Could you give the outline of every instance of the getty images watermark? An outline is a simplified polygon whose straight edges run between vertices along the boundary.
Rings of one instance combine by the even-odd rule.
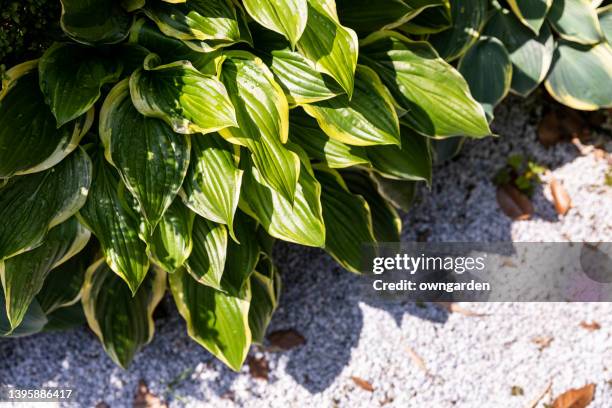
[[[505,242],[501,243],[390,243],[365,247],[362,271],[368,278],[359,282],[366,296],[389,300],[452,301],[612,301],[612,243],[521,243]]]

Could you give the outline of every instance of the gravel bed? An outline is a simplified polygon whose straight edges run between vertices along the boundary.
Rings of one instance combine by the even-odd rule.
[[[239,374],[229,370],[187,337],[185,326],[170,301],[165,303],[166,317],[158,319],[155,338],[136,358],[128,372],[114,366],[92,334],[84,328],[68,332],[43,334],[15,340],[0,339],[0,383],[26,387],[58,386],[76,389],[76,406],[93,407],[102,401],[112,407],[130,407],[139,379],[145,379],[152,392],[178,407],[380,407],[525,407],[552,385],[538,407],[568,389],[595,382],[596,394],[591,408],[612,408],[612,303],[473,303],[460,306],[486,316],[469,316],[427,304],[380,304],[363,298],[358,289],[359,278],[338,268],[330,258],[320,250],[280,244],[276,257],[284,279],[283,299],[269,330],[295,329],[306,338],[306,344],[290,351],[280,352],[252,348],[251,355],[264,356],[270,365],[269,381],[252,378],[246,365]],[[405,217],[405,240],[456,241],[609,241],[612,236],[612,189],[603,183],[608,164],[592,155],[581,156],[572,144],[560,144],[546,150],[536,140],[535,129],[539,112],[528,104],[513,99],[498,108],[494,130],[502,137],[467,143],[461,157],[434,171],[434,185]],[[511,222],[498,208],[491,178],[511,153],[522,153],[549,167],[571,196],[574,206],[566,216],[558,217],[552,206],[550,192],[545,184],[534,196],[535,217],[530,221]],[[373,392],[358,387],[351,377],[359,377],[373,384]],[[598,321],[600,330],[586,330],[579,323]],[[539,337],[552,340],[544,349],[532,340]]]

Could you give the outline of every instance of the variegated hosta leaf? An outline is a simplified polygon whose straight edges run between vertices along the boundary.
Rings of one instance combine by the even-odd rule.
[[[92,157],[94,166],[92,186],[85,204],[79,212],[79,219],[88,229],[92,231],[100,242],[106,261],[112,270],[126,282],[134,294],[144,279],[149,268],[149,262],[146,252],[146,245],[139,237],[139,217],[120,196],[121,182],[119,175],[113,167],[105,161],[101,151],[94,151]]]
[[[402,228],[402,222],[395,208],[384,198],[380,195],[374,182],[366,173],[355,171],[346,171],[342,173],[342,177],[350,191],[363,197],[368,204],[371,211],[374,237],[379,242],[399,242]]]
[[[6,312],[12,328],[17,328],[23,319],[33,299],[41,289],[46,278],[50,271],[81,251],[87,243],[91,234],[79,224],[76,218],[72,217],[65,222],[51,229],[40,246],[32,250],[0,262],[0,277],[4,291],[6,302]]]
[[[304,158],[302,164],[293,202],[289,201],[282,195],[268,185],[257,168],[245,162],[240,208],[258,221],[271,236],[287,241],[309,246],[320,247],[324,245],[326,232],[323,220],[320,201],[321,187],[312,174],[308,160]]]
[[[297,109],[293,109],[290,115],[290,141],[298,145],[307,153],[309,157],[322,162],[331,168],[341,168],[370,163],[365,148],[361,146],[355,146],[347,144],[331,138],[322,131],[318,125],[317,121],[301,112]]]
[[[425,9],[406,23],[396,28],[400,31],[407,34],[422,35],[433,34],[441,32],[451,27],[450,5],[448,1],[441,1],[431,7]],[[415,0],[415,3],[419,3],[419,0]]]
[[[228,90],[231,99],[235,107],[238,126],[221,129],[220,134],[231,143],[246,146],[252,154],[253,161],[262,176],[271,187],[280,193],[289,201],[293,201],[300,169],[299,157],[283,145],[288,139],[288,103],[281,88],[274,80],[271,72],[260,59],[247,52],[235,51],[227,53],[228,59],[223,63],[221,78]]]
[[[470,91],[476,100],[482,104],[486,112],[492,117],[493,115],[493,109],[507,94],[511,86],[512,74],[512,64],[509,54],[501,41],[493,37],[481,37],[464,55],[459,62],[458,69],[465,79],[470,87]]]
[[[311,64],[303,55],[287,48],[270,51],[271,59],[269,63],[270,68],[274,74],[276,80],[283,89],[287,97],[288,102],[293,105],[298,104],[304,104],[329,99],[341,94],[344,92],[333,78],[314,69]]]
[[[61,0],[62,6],[61,26],[64,32],[75,41],[87,44],[104,44],[117,43],[126,38],[132,21],[131,17],[117,0]]]
[[[183,265],[191,254],[193,243],[192,236],[192,232],[195,214],[191,211],[177,198],[165,212],[157,227],[148,241],[148,250],[151,260],[159,265],[167,272],[171,273]]]
[[[65,221],[77,212],[85,202],[91,182],[91,161],[85,152],[79,148],[51,169],[30,175],[13,177],[0,189],[0,261],[36,247],[41,243],[49,229]]]
[[[166,273],[159,269],[153,268],[136,292],[132,293],[125,284],[108,266],[102,258],[87,269],[82,294],[82,302],[88,325],[100,340],[106,352],[114,362],[124,368],[128,366],[139,349],[151,340],[154,331],[153,312],[163,296],[166,286]]]
[[[227,230],[225,225],[212,222],[202,217],[196,216],[193,225],[192,236],[193,244],[193,248],[191,253],[185,264],[186,269],[200,284],[207,285],[220,290],[224,267],[226,263],[228,240]]]
[[[474,43],[478,38],[480,32],[485,25],[487,14],[487,0],[451,0],[451,17],[453,24],[449,29],[433,35],[427,39],[433,46],[442,58],[447,61],[451,61],[458,58],[466,52]]]
[[[41,289],[36,296],[36,299],[45,313],[51,315],[55,310],[73,305],[80,299],[80,294],[84,279],[86,269],[90,266],[94,257],[94,252],[95,246],[92,245],[90,240],[90,244],[83,250],[65,262],[51,270],[47,276]]]
[[[121,75],[123,66],[120,60],[112,58],[99,53],[95,48],[74,44],[66,44],[54,43],[43,55],[39,63],[39,77],[40,87],[57,121],[58,126],[61,126],[85,113],[91,108],[101,95],[100,89],[104,84],[116,82]]]
[[[267,28],[285,36],[290,42],[293,48],[301,36],[305,28],[308,17],[308,11],[307,0],[244,0],[244,5],[248,13],[259,23]]]
[[[248,318],[249,322],[249,326],[252,333],[252,339],[254,343],[262,344],[264,340],[266,330],[271,320],[272,316],[278,305],[280,295],[281,283],[281,278],[278,271],[272,262],[269,257],[262,257],[250,279],[251,293],[251,299]]]
[[[353,96],[350,100],[346,95],[341,95],[331,99],[302,106],[304,110],[318,121],[320,128],[331,138],[347,144],[362,146],[392,144],[400,145],[399,134],[399,121],[395,110],[394,101],[376,73],[366,66],[357,66]]]
[[[604,39],[595,8],[592,5],[590,0],[554,0],[547,17],[553,28],[562,38],[566,40],[583,44],[595,44]]]
[[[86,322],[86,318],[81,303],[77,303],[66,307],[62,307],[52,312],[47,315],[47,322],[43,328],[43,332],[58,331],[63,331],[83,326]]]
[[[390,203],[397,208],[406,212],[409,211],[414,201],[416,193],[417,182],[413,181],[391,179],[383,177],[376,173],[370,173],[370,176],[374,182],[379,193]]]
[[[538,36],[524,26],[511,14],[505,10],[499,10],[491,17],[484,31],[485,35],[498,38],[504,45],[508,52],[513,65],[511,90],[523,96],[528,96],[544,79],[548,71],[553,57],[554,41],[548,25],[542,26]]]
[[[239,24],[235,8],[230,0],[190,0],[181,4],[171,4],[158,0],[149,0],[145,6],[144,11],[158,26],[161,31],[168,36],[183,40],[216,40],[239,41],[241,37]]]
[[[549,93],[558,101],[574,109],[587,110],[593,110],[612,107],[612,48],[606,41],[594,46],[585,46],[560,39],[556,44],[555,55],[549,74],[545,82],[545,86]]]
[[[192,156],[181,194],[184,203],[193,211],[209,220],[227,225],[232,236],[234,232],[234,217],[239,201],[242,173],[237,164],[238,156],[237,152],[233,146],[216,134],[206,135],[196,135],[192,137]]]
[[[528,27],[538,36],[540,29],[545,22],[545,18],[554,0],[508,0],[509,5],[516,16],[524,25]]]
[[[137,110],[145,116],[162,119],[171,126],[175,132],[183,134],[202,133],[209,133],[231,126],[237,126],[235,112],[225,87],[216,77],[200,73],[187,61],[180,61],[164,65],[156,66],[160,58],[153,54],[145,60],[144,68],[133,73],[130,79],[130,90],[133,103]]]
[[[337,0],[337,4],[338,14],[341,22],[347,26],[353,29],[359,34],[368,34],[380,29],[391,29],[403,24],[420,13],[423,9],[432,6],[425,1],[414,1],[411,3],[419,3],[418,5],[400,0],[378,0],[375,4],[368,0]]]
[[[434,163],[442,163],[451,159],[458,155],[462,148],[466,138],[461,136],[451,137],[444,139],[432,140],[430,144],[431,146],[431,150]],[[488,115],[490,119],[491,121],[490,115]]]
[[[140,9],[145,6],[146,1],[144,0],[121,0],[121,4],[124,9],[129,12],[132,12]]]
[[[168,277],[172,294],[180,314],[186,321],[189,336],[231,368],[236,371],[240,369],[247,355],[251,342],[251,333],[248,323],[248,316],[250,296],[250,289],[244,298],[235,297],[198,283],[184,269],[180,269]]]
[[[186,42],[165,35],[151,22],[148,19],[142,18],[135,21],[130,30],[129,42],[138,44],[146,48],[160,57],[163,64],[174,62],[178,60],[189,60],[196,69],[203,73],[210,74],[216,74],[216,68],[215,60],[220,57],[220,52],[201,52],[194,50],[188,46]]]
[[[335,4],[333,0],[308,0],[308,18],[306,26],[297,45],[298,50],[313,63],[317,71],[328,74],[335,79],[350,97],[352,96],[354,83],[353,79],[358,57],[358,39],[354,31],[341,25],[335,12]]]
[[[247,282],[252,274],[259,259],[260,251],[257,239],[257,224],[252,218],[241,212],[237,213],[236,236],[238,242],[231,240],[228,242],[226,262],[222,277],[221,290],[237,296],[241,295]]]
[[[599,9],[598,10],[598,16],[601,28],[609,44],[612,44],[612,4],[608,5]]]
[[[325,250],[344,268],[355,273],[361,273],[362,261],[366,255],[365,249],[366,245],[375,243],[375,239],[372,224],[372,218],[369,206],[363,197],[351,193],[339,174],[334,170],[320,168],[315,174],[322,187],[321,200],[326,231]]]
[[[6,314],[5,300],[3,291],[0,291],[0,338],[5,337],[18,337],[25,336],[37,333],[43,330],[48,321],[44,312],[36,300],[33,300],[22,322],[16,329],[12,329]]]
[[[380,32],[373,34],[364,40],[361,50],[362,62],[376,71],[401,107],[408,111],[401,119],[418,132],[431,137],[442,137],[460,134],[473,137],[483,137],[489,135],[490,131],[482,106],[471,96],[467,83],[455,69],[439,57],[433,48],[426,42],[415,42],[393,32]]]
[[[432,175],[432,160],[429,148],[428,140],[423,136],[415,132],[406,126],[401,126],[401,147],[395,146],[375,146],[367,147],[366,150],[369,160],[373,168],[385,177],[403,180],[422,181],[426,181],[429,185]]]
[[[81,139],[91,126],[94,117],[93,110],[82,116],[73,122],[58,128],[54,117],[45,102],[44,97],[40,90],[37,69],[37,61],[29,61],[16,66],[6,72],[6,78],[3,82],[0,94],[0,179],[7,178],[16,175],[40,172],[52,167],[63,159],[78,146]]]
[[[105,148],[105,156],[118,170],[125,185],[139,203],[139,209],[150,229],[154,229],[178,193],[189,166],[190,150],[190,140],[188,136],[174,133],[171,127],[161,120],[143,116],[135,108],[130,97],[128,80],[126,79],[116,85],[107,96],[101,109],[99,123],[99,133]]]

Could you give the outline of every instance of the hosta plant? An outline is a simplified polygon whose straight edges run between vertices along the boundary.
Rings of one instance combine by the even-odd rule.
[[[480,0],[379,0],[376,5],[360,0],[186,0],[63,0],[60,26],[65,34],[37,60],[25,62],[7,71],[0,96],[0,273],[2,283],[0,333],[8,337],[69,327],[85,320],[114,361],[125,368],[153,334],[153,311],[169,290],[192,338],[233,369],[239,369],[252,342],[261,342],[279,299],[281,278],[271,253],[275,239],[325,249],[345,270],[360,273],[362,245],[399,240],[401,225],[397,210],[409,208],[417,183],[432,181],[432,142],[489,136],[492,108],[511,88],[526,94],[545,78],[550,62],[538,53],[528,60],[507,30],[485,33],[501,26],[485,22],[490,18],[502,19],[527,39],[519,40],[541,51],[556,47],[559,62],[578,48],[579,58],[567,70],[583,64],[596,74],[578,76],[552,70],[546,82],[556,96],[589,102],[588,108],[611,105],[601,94],[610,84],[610,51],[598,24],[587,45],[568,45],[588,29],[576,20],[594,22],[591,3],[567,0],[557,19],[551,20],[550,2],[539,2],[549,12],[537,22],[519,0],[506,6]],[[596,80],[591,92],[583,90]],[[542,29],[549,36],[540,41]]]

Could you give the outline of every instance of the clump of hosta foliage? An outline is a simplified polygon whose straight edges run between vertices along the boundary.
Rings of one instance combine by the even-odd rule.
[[[261,342],[280,295],[280,277],[271,252],[275,239],[324,249],[345,269],[359,273],[364,245],[399,240],[401,225],[396,208],[409,208],[417,182],[431,182],[432,141],[487,137],[494,107],[510,89],[526,95],[545,79],[550,94],[573,107],[591,109],[611,105],[611,55],[593,5],[587,0],[512,1],[504,6],[484,0],[340,0],[189,0],[185,1],[141,0],[63,0],[61,23],[66,39],[51,46],[39,60],[19,64],[8,71],[0,95],[0,270],[3,289],[0,334],[14,336],[67,327],[85,319],[114,361],[125,367],[153,334],[153,312],[168,287],[193,339],[235,370],[241,366],[252,342]],[[605,7],[599,15],[605,24],[609,13]]]

